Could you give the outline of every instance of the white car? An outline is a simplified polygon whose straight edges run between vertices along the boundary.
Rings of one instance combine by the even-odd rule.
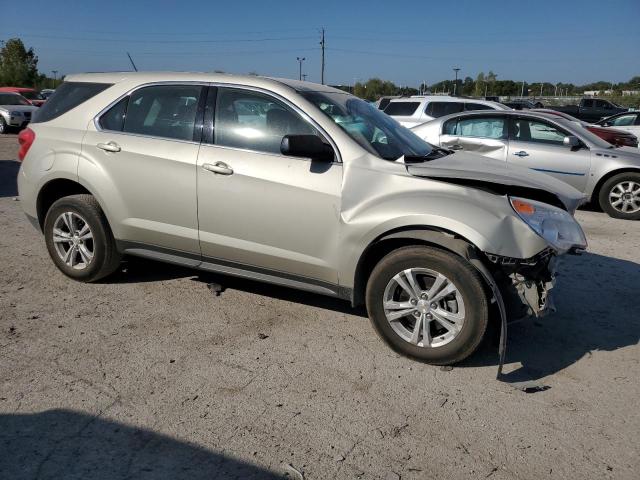
[[[21,128],[27,125],[31,120],[32,114],[39,109],[34,106],[27,100],[19,94],[11,92],[0,92],[0,134],[7,133],[9,128]]]
[[[637,137],[640,137],[640,111],[634,111],[632,112],[625,112],[614,115],[597,122],[596,125],[604,127],[612,127],[618,129],[627,131],[633,134]]]
[[[487,110],[511,110],[510,108],[497,102],[461,97],[430,95],[432,96],[415,96],[392,99],[384,109],[384,112],[395,119],[403,126],[410,128],[443,116],[464,111]]]

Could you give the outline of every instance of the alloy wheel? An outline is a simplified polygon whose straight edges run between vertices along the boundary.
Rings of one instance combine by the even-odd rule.
[[[395,275],[388,283],[384,292],[383,305],[386,318],[393,330],[404,340],[414,345],[426,348],[435,348],[448,344],[458,336],[464,324],[465,316],[465,307],[463,298],[458,288],[450,279],[438,272],[424,268],[411,268],[402,271]]]
[[[55,220],[52,233],[53,237],[54,247],[61,260],[69,267],[78,270],[86,269],[92,261],[94,257],[94,247],[93,234],[89,225],[85,219],[75,212],[64,212]]]
[[[635,213],[640,211],[640,185],[638,182],[631,180],[626,180],[618,183],[609,191],[609,201],[612,207],[618,211],[627,214]]]

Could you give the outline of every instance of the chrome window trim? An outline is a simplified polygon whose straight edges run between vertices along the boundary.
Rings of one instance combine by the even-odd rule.
[[[339,149],[336,143],[330,135],[318,123],[299,107],[275,92],[259,87],[252,86],[234,83],[214,82],[192,81],[156,81],[138,85],[132,88],[118,97],[101,110],[93,118],[93,122],[94,126],[98,132],[109,132],[117,134],[148,138],[165,140],[202,145],[208,145],[248,152],[280,156],[286,158],[298,158],[270,152],[230,147],[206,143],[202,141],[198,142],[172,138],[110,130],[102,128],[99,123],[100,117],[116,104],[124,98],[131,95],[138,90],[144,88],[152,86],[179,85],[191,86],[198,85],[204,87],[235,88],[253,91],[274,97],[291,108],[304,119],[303,120],[310,124],[322,134],[330,143],[336,154],[336,159],[333,163],[342,163],[342,157]]]

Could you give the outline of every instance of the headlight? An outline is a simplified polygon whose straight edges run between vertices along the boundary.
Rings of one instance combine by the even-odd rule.
[[[20,111],[11,111],[10,114],[12,116],[22,116],[22,112]]]
[[[576,220],[567,212],[561,209],[548,204],[527,199],[515,197],[510,197],[509,199],[514,210],[518,215],[526,224],[560,253],[564,253],[574,247],[582,249],[586,248],[587,244],[586,238],[582,229]]]

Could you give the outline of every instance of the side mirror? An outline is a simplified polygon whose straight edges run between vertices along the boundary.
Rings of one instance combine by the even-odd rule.
[[[580,140],[576,137],[571,135],[569,136],[564,137],[563,142],[564,145],[567,146],[572,149],[579,147],[581,145]]]
[[[283,155],[298,157],[309,158],[316,161],[331,162],[334,160],[334,152],[331,146],[323,142],[319,136],[315,135],[285,135],[281,141],[280,150]]]

